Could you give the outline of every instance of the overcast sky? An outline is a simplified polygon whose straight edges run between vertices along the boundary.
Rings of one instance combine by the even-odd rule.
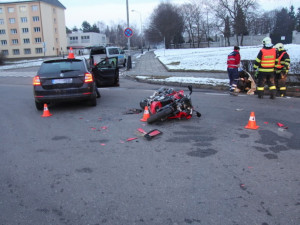
[[[98,21],[103,21],[106,25],[117,24],[120,22],[127,22],[126,0],[58,0],[67,8],[65,12],[66,20],[66,26],[71,29],[75,26],[80,29],[83,21],[87,21],[92,25]],[[135,25],[140,29],[141,23],[146,24],[154,8],[156,8],[162,0],[128,0],[129,6],[129,16],[130,26]],[[300,0],[257,0],[261,6],[265,10],[271,10],[277,8],[285,7],[289,7],[291,4],[295,6],[296,10],[300,5]],[[190,1],[188,0],[167,0],[170,2],[176,4],[182,4]],[[136,10],[133,13],[132,10]]]

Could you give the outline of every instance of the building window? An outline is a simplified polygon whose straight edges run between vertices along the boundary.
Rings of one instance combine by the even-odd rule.
[[[21,17],[21,23],[27,23],[27,17]]]
[[[15,22],[15,18],[9,18],[9,20],[10,24],[14,24]]]
[[[35,38],[35,43],[41,43],[42,42],[41,38]]]
[[[17,34],[17,29],[11,29],[10,32],[11,30],[11,34]]]
[[[37,5],[33,5],[32,7],[32,11],[38,11],[38,6]]]
[[[26,11],[26,6],[20,6],[19,9],[20,12],[26,12],[27,10]]]
[[[35,51],[37,54],[43,53],[43,49],[41,48],[36,48]]]
[[[29,47],[28,49],[24,49],[24,54],[31,54],[31,49]]]
[[[17,43],[18,45],[18,39],[12,39],[12,44],[16,45]]]
[[[70,44],[78,43],[78,37],[77,36],[75,37],[70,37]]]
[[[19,49],[13,49],[13,55],[19,55],[20,53]]]
[[[34,32],[40,32],[40,27],[34,27]]]
[[[1,40],[1,45],[7,45],[7,40]]]
[[[84,43],[89,43],[90,42],[89,38],[90,40],[90,36],[81,36],[81,42]]]
[[[9,54],[8,50],[2,50],[2,54],[6,56]]]
[[[29,31],[29,29],[27,28],[22,28],[22,33],[28,33]]]
[[[3,12],[2,8],[0,8],[0,14],[4,13]]]
[[[5,29],[1,29],[0,32],[0,36],[2,34],[6,34],[6,33]]]
[[[33,16],[33,20],[34,22],[38,22],[39,20],[39,16]]]
[[[53,14],[56,14],[56,8],[53,8]]]
[[[3,25],[4,23],[4,19],[0,19],[0,25]]]
[[[14,8],[12,7],[8,7],[8,12],[10,13],[14,13]]]
[[[24,44],[29,44],[30,43],[30,39],[28,38],[24,38],[23,41]]]
[[[56,24],[56,18],[54,18],[54,24]]]

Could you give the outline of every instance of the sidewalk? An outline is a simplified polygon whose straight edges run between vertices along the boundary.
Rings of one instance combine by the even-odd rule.
[[[125,72],[126,75],[131,77],[140,76],[170,77],[174,76],[179,77],[193,77],[206,78],[227,79],[228,81],[228,77],[227,73],[221,73],[199,72],[169,72],[165,67],[156,57],[153,51],[149,51],[151,52],[147,52],[139,58],[134,60],[136,62],[135,65],[133,65],[131,70]]]
[[[136,80],[140,82],[144,82],[157,84],[177,86],[186,86],[192,84],[196,88],[211,89],[224,90],[228,90],[229,86],[228,74],[224,72],[225,73],[199,72],[169,72],[165,67],[156,57],[153,51],[149,51],[142,55],[138,58],[133,58],[133,62],[132,69],[124,72],[125,76]],[[300,86],[291,87],[287,86],[287,95],[290,96],[300,97]],[[216,83],[212,80],[217,80],[218,82]],[[199,83],[199,80],[205,81]]]

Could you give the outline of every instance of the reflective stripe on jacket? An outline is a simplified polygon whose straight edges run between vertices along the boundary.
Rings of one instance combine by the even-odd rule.
[[[274,72],[276,57],[276,49],[274,48],[265,48],[261,49],[256,59],[255,66],[252,68],[257,69],[257,67],[260,72]]]
[[[279,73],[284,67],[288,72],[290,64],[290,59],[288,53],[285,51],[281,52],[277,52],[281,55],[276,60],[276,63],[277,61],[276,68]]]
[[[227,58],[227,64],[228,68],[238,68],[240,63],[240,55],[238,51],[236,50],[235,50],[229,54]]]

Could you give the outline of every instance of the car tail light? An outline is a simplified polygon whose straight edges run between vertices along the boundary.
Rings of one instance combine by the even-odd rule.
[[[94,82],[93,81],[93,77],[91,73],[85,73],[85,81],[83,82],[88,83]]]
[[[35,76],[33,79],[33,85],[36,86],[40,86],[41,85],[40,78],[39,76]]]

